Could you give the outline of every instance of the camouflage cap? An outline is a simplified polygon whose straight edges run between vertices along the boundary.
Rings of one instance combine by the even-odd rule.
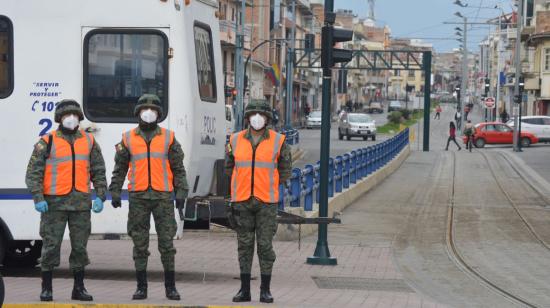
[[[138,101],[134,109],[134,115],[138,117],[141,110],[141,109],[146,108],[150,108],[157,111],[159,115],[158,114],[158,118],[162,117],[163,112],[160,99],[157,95],[151,94],[143,94],[138,100]]]
[[[248,104],[245,109],[245,118],[247,118],[251,115],[255,113],[259,113],[264,115],[269,118],[267,119],[272,119],[272,112],[268,102],[266,100],[260,99],[252,99]]]
[[[79,121],[82,121],[84,118],[83,113],[82,111],[79,103],[72,99],[62,99],[56,106],[54,116],[54,120],[56,123],[60,123],[63,116],[71,113],[75,114],[79,117]]]

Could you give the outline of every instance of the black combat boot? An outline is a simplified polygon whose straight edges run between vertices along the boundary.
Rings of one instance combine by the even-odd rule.
[[[233,302],[250,302],[251,300],[250,287],[251,274],[240,274],[241,286],[240,290],[238,292],[233,298]]]
[[[82,270],[80,271],[74,271],[74,286],[72,292],[72,300],[89,301],[93,301],[93,297],[89,294],[84,286],[84,271]]]
[[[261,277],[260,298],[260,302],[267,303],[273,303],[274,300],[270,292],[270,287],[271,275],[266,275],[262,274]]]
[[[133,300],[139,300],[146,299],[147,297],[147,290],[148,286],[147,281],[147,274],[145,270],[143,271],[136,271],[137,288],[135,292],[132,297]]]
[[[53,300],[52,281],[52,271],[43,271],[41,272],[42,280],[42,290],[40,296],[40,300],[43,301],[51,301]]]
[[[165,287],[166,297],[171,300],[181,300],[180,295],[177,290],[175,286],[175,272],[173,271],[165,271]]]

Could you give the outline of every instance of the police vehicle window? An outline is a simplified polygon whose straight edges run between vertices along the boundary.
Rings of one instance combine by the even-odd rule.
[[[13,30],[11,21],[5,16],[0,16],[0,98],[4,98],[8,97],[11,93],[13,89]]]
[[[86,35],[84,42],[84,112],[89,119],[96,122],[120,122],[124,123],[137,122],[133,111],[139,97],[143,94],[155,94],[160,98],[164,111],[162,116],[166,117],[168,109],[168,61],[167,57],[168,41],[166,37],[162,32],[154,30],[94,30]]]
[[[216,102],[217,99],[216,94],[216,84],[214,66],[214,64],[212,37],[210,27],[204,24],[196,22],[194,26],[194,34],[197,69],[198,84],[201,100],[209,102]]]

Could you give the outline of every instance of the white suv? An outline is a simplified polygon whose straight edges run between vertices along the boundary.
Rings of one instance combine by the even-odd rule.
[[[527,131],[532,133],[538,138],[540,142],[550,142],[550,116],[521,116],[521,127],[522,131]],[[512,127],[514,126],[514,119],[508,121],[507,124]]]
[[[353,137],[362,137],[365,141],[370,137],[373,141],[376,140],[376,126],[375,121],[369,115],[361,113],[346,113],[341,116],[338,125],[338,136],[341,141],[345,135],[347,140],[349,140]]]

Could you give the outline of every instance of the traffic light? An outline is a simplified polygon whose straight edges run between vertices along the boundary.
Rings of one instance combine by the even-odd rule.
[[[490,80],[489,78],[485,78],[485,91],[486,97],[489,92],[490,90]]]
[[[525,77],[521,76],[519,78],[519,93],[515,95],[514,94],[513,101],[518,104],[522,102],[522,98],[524,90],[524,78]]]
[[[233,88],[231,92],[234,99],[237,95],[238,93],[238,92],[236,88]]]
[[[334,43],[350,41],[353,39],[353,31],[339,28],[335,28],[331,25],[334,21],[335,17],[334,13],[329,13],[326,17],[328,25],[325,25],[322,29],[322,52],[321,56],[322,68],[327,70],[333,67],[337,63],[342,63],[351,61],[353,54],[351,50],[345,49],[334,48]]]

